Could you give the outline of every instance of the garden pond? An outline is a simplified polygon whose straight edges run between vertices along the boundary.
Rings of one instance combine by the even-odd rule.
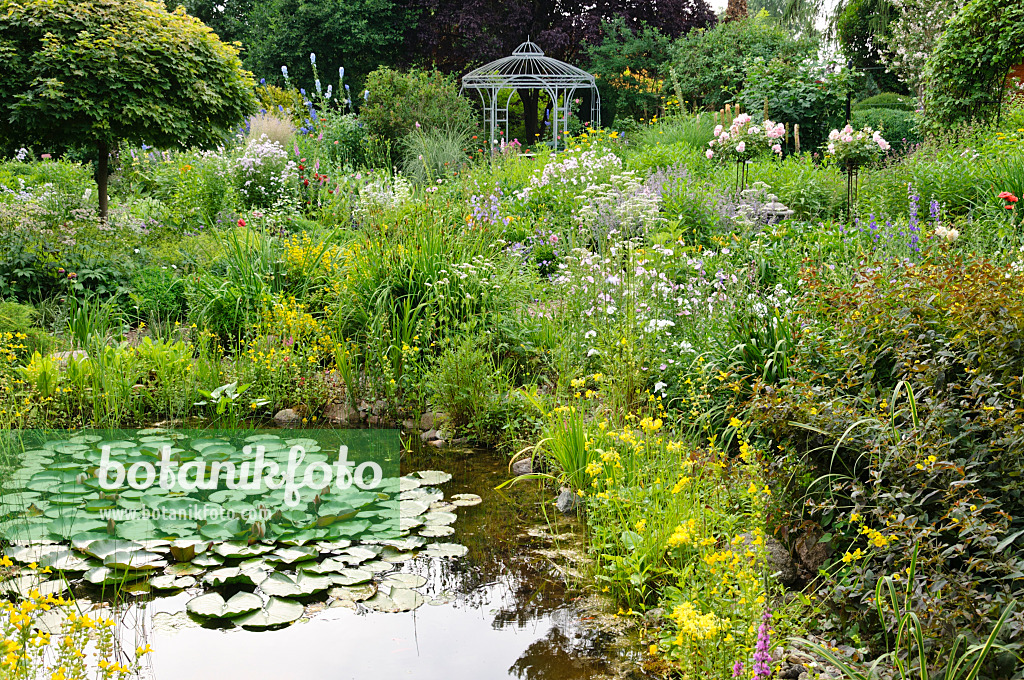
[[[141,658],[143,675],[154,678],[187,676],[193,678],[369,677],[570,679],[611,676],[637,655],[612,618],[602,615],[592,602],[576,602],[570,585],[579,577],[582,524],[553,511],[550,492],[531,482],[494,490],[508,475],[507,460],[491,452],[467,449],[443,451],[419,447],[401,454],[401,485],[388,501],[361,502],[357,491],[342,500],[316,501],[322,517],[326,503],[335,502],[332,518],[354,507],[356,530],[366,527],[379,506],[381,529],[389,501],[401,507],[401,529],[413,529],[408,537],[347,540],[345,522],[331,522],[333,534],[315,542],[296,532],[275,542],[216,540],[205,533],[237,528],[208,522],[193,541],[179,540],[168,546],[138,538],[100,538],[110,529],[78,520],[70,544],[32,540],[8,547],[15,575],[0,588],[38,587],[39,579],[24,569],[30,560],[66,572],[80,607],[99,607],[118,620],[118,640],[126,651],[149,644],[153,651]],[[33,480],[24,496],[43,511],[29,527],[60,531],[68,514],[60,508],[80,491],[64,481],[52,487],[44,476],[71,463],[45,462],[45,472],[23,467],[21,475]],[[300,524],[301,510],[266,524],[267,528]],[[81,441],[64,452],[79,456],[88,455]],[[125,571],[118,566],[128,562],[144,568]],[[204,457],[216,452],[198,440]],[[268,644],[286,653],[266,654]],[[42,583],[61,582],[48,574]]]

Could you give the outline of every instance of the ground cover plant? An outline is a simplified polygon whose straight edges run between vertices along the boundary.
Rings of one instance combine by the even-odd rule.
[[[388,66],[327,84],[312,53],[275,85],[248,80],[229,47],[221,54],[240,93],[219,124],[177,137],[128,127],[88,141],[103,151],[99,172],[63,141],[12,127],[0,173],[0,432],[143,428],[119,442],[140,456],[179,427],[255,428],[270,425],[394,428],[442,450],[452,444],[495,448],[520,472],[492,482],[545,483],[549,499],[586,525],[586,561],[578,580],[639,631],[643,672],[674,678],[865,677],[1023,678],[1021,453],[1024,254],[1019,200],[1024,194],[1024,100],[999,81],[999,113],[980,122],[948,119],[971,104],[946,83],[923,99],[945,102],[931,113],[903,95],[879,93],[843,111],[856,76],[817,61],[814,37],[794,34],[765,13],[678,38],[608,22],[609,43],[590,51],[616,89],[614,129],[582,125],[556,146],[481,139],[474,107],[442,71]],[[390,497],[320,498],[260,525],[153,526],[169,541],[216,540],[204,593],[188,604],[193,616],[267,629],[302,617],[294,600],[344,586],[348,598],[397,612],[424,603],[412,582],[354,572],[444,537],[455,518],[439,490],[443,472],[396,481]],[[80,432],[71,442],[46,439],[33,461],[4,461],[0,481],[31,482],[31,498],[0,503],[3,520],[30,520],[14,538],[63,541],[39,550],[8,544],[2,575],[26,579],[53,560],[95,586],[148,579],[116,561],[124,550],[163,565],[182,545],[147,547],[131,525],[106,526],[96,513],[111,499],[86,495],[102,437]],[[49,644],[27,632],[35,608],[69,606],[56,582],[51,592],[8,589],[0,612],[1,650]],[[409,508],[391,543],[350,546],[336,516],[394,509]],[[630,44],[646,50],[640,90],[621,77]],[[197,573],[149,578],[156,589],[198,587]],[[240,441],[210,444],[223,460],[248,461]],[[76,542],[59,508],[72,508],[91,535]],[[27,83],[0,86],[0,104],[17,109]],[[988,15],[973,1],[953,28],[963,32]],[[938,40],[932,70],[949,69],[950,43]],[[463,547],[432,542],[435,556],[460,557]],[[261,554],[267,535],[295,544]],[[273,433],[263,439],[282,458],[287,445]],[[0,14],[0,53],[16,49],[5,35]],[[310,569],[280,567],[316,557]],[[916,66],[906,84],[923,88]],[[70,617],[68,640],[82,633]]]

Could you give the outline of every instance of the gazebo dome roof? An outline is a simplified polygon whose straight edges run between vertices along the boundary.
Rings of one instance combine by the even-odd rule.
[[[493,87],[523,89],[536,88],[540,89],[574,87],[595,87],[595,79],[590,73],[571,65],[553,58],[545,56],[543,51],[537,44],[529,40],[516,47],[511,56],[495,60],[468,73],[461,79],[464,87],[474,89],[489,88]]]

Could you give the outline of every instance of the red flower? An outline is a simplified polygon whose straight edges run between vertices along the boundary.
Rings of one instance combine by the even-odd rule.
[[[246,226],[246,222],[241,218],[240,217],[237,221],[237,225],[240,227],[244,227]]]
[[[998,195],[998,198],[1003,199],[1009,202],[1014,203],[1018,202],[1019,199],[1013,194],[1009,192],[1004,191]]]
[[[1008,204],[1004,206],[1005,209],[1010,210],[1014,210],[1014,208],[1015,206],[1011,204]]]

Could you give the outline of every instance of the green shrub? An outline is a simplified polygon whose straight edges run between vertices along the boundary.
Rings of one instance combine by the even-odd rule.
[[[717,110],[734,101],[744,88],[746,79],[745,63],[758,57],[768,61],[777,58],[787,61],[816,57],[817,41],[807,37],[796,38],[785,28],[768,18],[759,16],[751,19],[721,23],[709,30],[693,30],[676,42],[672,49],[673,56],[671,62],[675,80],[670,84],[674,90],[677,81],[683,107]],[[751,110],[762,109],[760,104]]]
[[[369,92],[368,99],[359,112],[370,133],[394,142],[413,132],[419,123],[421,129],[433,129],[448,125],[458,128],[474,128],[477,124],[476,115],[469,99],[460,96],[457,84],[453,78],[437,71],[412,70],[407,72],[396,71],[386,67],[377,69],[367,76],[366,88]]]
[[[918,118],[915,113],[898,109],[882,108],[869,108],[852,111],[851,124],[856,129],[861,129],[866,126],[881,132],[883,137],[888,141],[896,151],[904,150],[923,141],[923,137],[918,131]]]
[[[913,97],[886,92],[862,100],[853,105],[853,110],[870,109],[887,109],[907,111],[911,112],[916,110],[916,103]]]
[[[670,38],[655,28],[646,26],[634,33],[621,16],[614,21],[602,23],[604,35],[601,44],[589,47],[590,69],[596,76],[601,95],[602,124],[609,127],[616,118],[649,118],[662,108],[660,80],[662,76],[661,70],[669,58]]]
[[[787,156],[781,163],[756,163],[751,166],[749,177],[766,183],[783,204],[795,211],[796,216],[803,219],[824,220],[844,214],[846,199],[846,179],[839,169],[834,167],[824,167],[815,163],[810,153]]]
[[[429,404],[433,410],[443,412],[447,415],[447,424],[457,432],[471,431],[478,436],[485,423],[480,419],[492,410],[492,404],[504,390],[506,380],[495,364],[485,339],[477,335],[468,335],[461,338],[453,339],[432,365],[426,377]]]
[[[358,168],[366,163],[366,147],[367,133],[364,124],[353,114],[340,114],[331,112],[321,114],[316,124],[320,134],[317,150],[320,158],[330,162],[335,168],[343,168],[347,166]]]
[[[759,57],[746,62],[746,87],[737,97],[748,112],[758,118],[765,117],[773,121],[800,125],[802,146],[806,149],[816,149],[824,143],[831,129],[842,127],[845,99],[852,86],[851,75],[847,69],[832,70],[834,65],[809,58],[800,60],[776,58],[769,61]]]
[[[183,319],[185,311],[185,285],[183,279],[175,274],[168,268],[146,267],[136,271],[130,282],[131,291],[129,295],[135,316],[138,320],[150,322],[157,321],[175,321]]]
[[[1024,374],[1024,275],[985,262],[948,259],[931,260],[911,267],[898,262],[859,270],[852,286],[829,283],[829,271],[803,271],[806,292],[798,313],[803,320],[818,319],[803,330],[792,379],[770,394],[766,390],[753,402],[778,455],[766,463],[776,482],[780,531],[817,521],[838,557],[826,571],[841,623],[865,636],[880,632],[870,605],[877,573],[903,572],[915,547],[920,544],[919,577],[908,585],[915,594],[915,609],[929,637],[948,643],[957,630],[988,630],[1004,605],[1024,591],[1019,575],[1024,559],[1014,545],[1024,533],[1024,482],[1019,474],[1024,441],[1024,398],[1020,376]],[[1018,628],[1009,637],[1019,642]]]
[[[24,336],[24,338],[19,338],[25,347],[22,357],[30,356],[36,352],[44,354],[48,352],[52,346],[52,339],[41,329],[35,325],[39,315],[33,307],[9,301],[0,302],[0,333],[11,333],[17,336]]]

